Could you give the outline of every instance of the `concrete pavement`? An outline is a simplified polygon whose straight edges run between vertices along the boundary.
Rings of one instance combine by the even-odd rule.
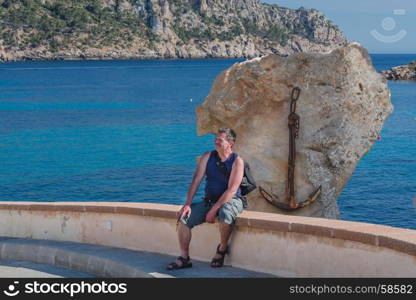
[[[3,278],[93,278],[96,276],[93,275],[54,266],[22,261],[6,261],[0,260],[0,277]]]
[[[227,266],[220,268],[211,268],[208,262],[193,260],[193,268],[170,271],[166,270],[166,265],[176,259],[176,257],[162,254],[89,244],[66,242],[0,237],[0,277],[62,277],[66,278],[85,277],[100,277],[125,278],[129,277],[160,278],[172,277],[183,278],[256,278],[274,277],[273,275]]]

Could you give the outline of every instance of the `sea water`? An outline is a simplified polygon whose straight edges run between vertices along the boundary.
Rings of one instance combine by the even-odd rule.
[[[195,108],[202,103],[218,73],[244,59],[206,59],[200,60],[108,61],[75,61],[0,63],[0,201],[114,201],[183,204],[195,168],[195,158],[213,147],[213,135],[197,136]],[[389,82],[395,112],[385,122],[380,139],[359,163],[353,175],[338,199],[342,219],[416,229],[416,106],[416,82]],[[373,63],[378,71],[415,60],[416,55],[372,55]],[[202,184],[196,198],[202,198]]]

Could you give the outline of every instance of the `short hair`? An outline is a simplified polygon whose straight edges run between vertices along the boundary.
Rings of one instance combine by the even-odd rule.
[[[218,128],[218,133],[224,133],[226,134],[226,138],[228,142],[232,142],[235,143],[237,135],[236,134],[234,130],[230,128],[220,128],[219,130]]]

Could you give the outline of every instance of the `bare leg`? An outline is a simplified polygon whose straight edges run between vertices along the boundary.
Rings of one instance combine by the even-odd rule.
[[[224,251],[226,248],[232,232],[233,230],[233,226],[223,222],[219,222],[220,240],[220,251]]]
[[[178,225],[178,238],[180,249],[180,256],[174,263],[170,263],[167,267],[168,270],[172,270],[184,267],[191,267],[192,263],[189,258],[189,247],[191,239],[191,229],[181,222],[179,222]]]
[[[181,222],[179,222],[178,227],[178,237],[181,255],[183,258],[187,258],[189,255],[189,247],[192,235],[191,233],[191,229],[187,226]],[[181,264],[181,262],[178,263]]]
[[[234,227],[234,226],[223,222],[219,222],[220,240],[219,252],[220,251],[225,251],[227,248],[228,242],[229,240]],[[214,259],[217,259],[222,257],[220,254],[216,253],[214,257]]]

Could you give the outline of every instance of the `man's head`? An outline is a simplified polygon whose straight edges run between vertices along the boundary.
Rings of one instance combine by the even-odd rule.
[[[220,128],[216,136],[215,141],[215,146],[217,151],[219,150],[226,151],[231,150],[236,140],[236,133],[230,128]]]

